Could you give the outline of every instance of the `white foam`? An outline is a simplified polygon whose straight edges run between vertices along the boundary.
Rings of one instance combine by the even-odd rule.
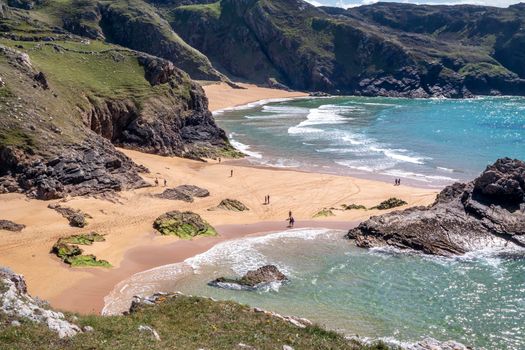
[[[386,171],[381,174],[397,177],[406,178],[422,182],[430,183],[434,181],[451,182],[455,182],[460,180],[458,179],[445,176],[433,175],[426,175],[418,173],[396,169],[391,169]]]
[[[243,153],[251,157],[252,157],[256,158],[261,160],[262,156],[259,152],[251,151],[251,147],[238,141],[233,138],[235,134],[231,133],[229,136],[229,140],[231,145],[238,150]]]
[[[269,261],[268,258],[257,250],[258,246],[268,243],[269,241],[286,238],[298,238],[306,240],[312,240],[331,231],[328,229],[304,229],[303,228],[278,232],[262,236],[245,238],[219,243],[206,252],[185,260],[197,273],[200,267],[206,265],[212,265],[219,261],[223,264],[227,264],[235,272],[240,275],[264,265],[271,264],[275,265],[287,275],[291,274],[290,268],[277,261]]]
[[[386,156],[393,159],[404,162],[407,162],[415,164],[424,164],[424,160],[429,158],[424,157],[407,155],[408,150],[402,149],[396,149],[382,148],[375,146],[371,146],[369,149],[375,152],[382,153]]]
[[[443,167],[438,166],[436,167],[439,171],[440,170],[447,172],[453,173],[454,171],[454,169]]]

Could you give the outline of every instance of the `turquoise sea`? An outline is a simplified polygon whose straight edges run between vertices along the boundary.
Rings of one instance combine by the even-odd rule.
[[[146,295],[158,291],[174,291],[236,301],[285,314],[304,317],[350,336],[387,340],[397,344],[409,344],[430,336],[440,341],[455,340],[477,349],[496,350],[525,350],[525,251],[479,251],[452,258],[433,257],[391,250],[365,250],[343,238],[345,232],[326,229],[295,229],[221,243],[204,253],[180,263],[161,267],[138,274],[118,285],[106,301],[106,313],[123,310],[134,294]],[[380,178],[389,181],[396,177],[420,185],[441,187],[453,181],[472,179],[490,163],[502,156],[525,158],[525,98],[487,98],[467,100],[416,100],[381,98],[333,98],[301,99],[259,104],[217,113],[218,122],[231,136],[235,145],[251,156],[248,160],[253,163]],[[219,276],[237,276],[265,264],[275,264],[291,278],[288,283],[272,286],[257,292],[217,289],[206,284]]]
[[[415,185],[440,187],[455,181],[472,179],[497,158],[505,156],[525,159],[525,97],[500,97],[459,100],[439,99],[411,99],[347,97],[297,99],[263,104],[257,103],[240,108],[215,113],[219,125],[227,131],[235,146],[249,155],[249,161],[254,163],[324,172],[373,177],[388,181],[397,178]]]

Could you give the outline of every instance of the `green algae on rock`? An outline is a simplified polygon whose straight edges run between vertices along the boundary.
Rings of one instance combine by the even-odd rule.
[[[408,204],[406,201],[393,197],[390,198],[382,202],[378,205],[374,207],[370,209],[374,209],[385,210],[390,209]]]
[[[62,238],[59,239],[52,248],[51,253],[54,254],[67,264],[73,267],[111,267],[110,263],[104,260],[97,260],[96,256],[91,254],[87,255],[83,255],[83,250],[77,245],[91,245],[95,242],[105,241],[103,236],[95,232],[93,232],[86,234],[74,235]]]
[[[314,214],[313,218],[326,217],[335,216],[335,215],[332,210],[327,208],[324,208],[318,212],[315,214]]]
[[[220,202],[218,206],[209,209],[207,210],[211,211],[219,209],[237,212],[247,211],[251,210],[248,207],[241,202],[237,200],[233,199],[225,199]]]
[[[160,216],[155,220],[153,225],[155,229],[163,235],[174,235],[186,239],[198,236],[213,236],[217,234],[214,228],[200,217],[198,214],[191,212],[170,211]]]

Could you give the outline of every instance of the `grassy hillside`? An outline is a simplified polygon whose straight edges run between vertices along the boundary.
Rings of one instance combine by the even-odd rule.
[[[93,331],[79,334],[71,338],[60,339],[45,326],[22,320],[21,326],[15,327],[10,325],[10,319],[0,311],[0,343],[3,349],[35,349],[35,345],[40,349],[166,349],[172,348],[181,349],[243,349],[242,344],[258,349],[282,349],[285,344],[297,350],[310,349],[387,350],[387,346],[380,344],[367,346],[346,340],[339,334],[313,325],[303,329],[280,319],[261,313],[256,313],[248,307],[231,302],[215,302],[205,298],[180,296],[151,307],[144,307],[126,316],[77,316],[69,315],[68,318],[83,328],[87,326],[92,327]],[[156,340],[150,333],[138,331],[140,326],[149,326],[158,333],[160,340]]]

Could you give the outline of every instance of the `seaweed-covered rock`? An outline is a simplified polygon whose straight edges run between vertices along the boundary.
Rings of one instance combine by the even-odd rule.
[[[14,232],[18,232],[22,231],[25,227],[26,226],[22,224],[18,224],[8,220],[0,220],[0,230],[5,230]]]
[[[266,265],[255,270],[248,271],[244,276],[239,279],[235,279],[222,277],[216,279],[208,283],[211,286],[222,288],[230,289],[253,290],[272,283],[281,283],[288,280],[286,276],[274,265]]]
[[[447,187],[438,195],[435,202],[430,207],[417,207],[373,217],[348,232],[347,237],[354,240],[358,246],[367,248],[387,245],[403,249],[414,249],[428,254],[443,255],[463,254],[469,251],[487,248],[508,248],[525,247],[525,162],[515,159],[505,158],[498,160],[473,181],[468,183],[457,183]]]
[[[77,245],[91,245],[95,242],[105,241],[104,237],[92,231],[91,233],[78,235],[73,235],[68,237],[60,238],[52,248],[51,253],[54,254],[67,264],[73,267],[111,267],[111,264],[105,260],[98,260],[93,254],[83,255],[83,250]]]
[[[350,204],[348,205],[344,204],[341,206],[343,210],[366,210],[367,208],[363,205],[354,204]]]
[[[157,195],[158,198],[174,200],[181,200],[187,202],[193,202],[195,196],[200,198],[209,196],[209,191],[203,188],[197,186],[191,185],[182,185],[175,188],[170,189],[166,189],[163,193]]]
[[[211,208],[208,210],[214,210],[219,209],[237,212],[248,211],[249,209],[248,207],[241,202],[237,200],[233,199],[225,199],[221,201],[217,207]]]
[[[374,209],[385,210],[390,209],[408,204],[406,201],[393,197],[382,202],[378,205],[370,209]]]
[[[327,208],[324,208],[318,212],[315,214],[314,214],[313,218],[326,217],[335,216],[335,215],[332,210]]]
[[[93,218],[88,214],[81,212],[83,211],[73,209],[68,207],[63,207],[58,204],[51,204],[47,207],[56,211],[69,220],[70,226],[82,228],[86,226],[87,222],[86,218]]]
[[[153,227],[163,235],[174,235],[183,238],[190,238],[201,235],[216,235],[215,229],[209,224],[201,218],[198,214],[191,212],[170,211],[158,217],[154,222]]]

